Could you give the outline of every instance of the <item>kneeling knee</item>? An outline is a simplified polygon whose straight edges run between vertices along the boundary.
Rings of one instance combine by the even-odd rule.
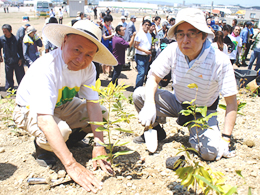
[[[217,149],[213,149],[211,150],[207,149],[203,151],[202,149],[201,154],[201,158],[205,160],[212,161],[214,161],[216,159],[217,155]]]

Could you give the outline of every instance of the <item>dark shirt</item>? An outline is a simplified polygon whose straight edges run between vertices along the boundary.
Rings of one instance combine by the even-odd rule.
[[[114,56],[117,60],[119,65],[121,65],[125,64],[125,52],[126,48],[130,47],[129,46],[129,43],[124,40],[121,35],[116,34],[113,38],[112,44],[113,48],[113,54]]]
[[[21,44],[23,41],[23,39],[25,35],[25,30],[26,30],[23,26],[19,28],[16,34],[17,41],[18,40]]]
[[[156,39],[156,36],[154,32],[153,32],[151,33],[150,33],[152,37],[152,40]]]
[[[228,48],[228,52],[232,52],[235,48],[235,45],[234,44],[228,36],[227,35],[224,39],[224,43],[226,44]]]
[[[23,56],[21,48],[20,48],[17,40],[15,36],[12,34],[11,38],[6,38],[4,35],[0,37],[0,53],[2,48],[3,48],[3,51],[5,63],[10,64],[17,64],[20,59],[23,59]]]

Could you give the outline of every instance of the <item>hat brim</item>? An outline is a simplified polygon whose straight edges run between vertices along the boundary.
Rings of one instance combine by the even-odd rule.
[[[115,58],[111,52],[97,39],[93,36],[89,34],[88,33],[72,27],[60,24],[47,24],[43,29],[43,33],[49,41],[53,44],[58,47],[62,47],[61,46],[64,40],[65,35],[70,34],[74,34],[82,36],[88,39],[94,43],[98,48],[98,50],[95,55],[93,59],[93,61],[103,64],[108,65],[114,66],[118,64],[117,60]]]
[[[191,22],[190,21],[182,20],[180,21],[170,28],[168,32],[168,37],[171,38],[175,37],[174,32],[175,32],[175,28],[179,26],[181,24],[185,22],[189,23],[190,24],[196,28],[197,29],[208,34],[208,38],[211,39],[213,39],[215,37],[213,32],[210,30],[211,29],[207,27],[207,25],[200,24]]]

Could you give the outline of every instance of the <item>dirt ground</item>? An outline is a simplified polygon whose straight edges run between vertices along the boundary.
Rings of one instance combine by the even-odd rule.
[[[116,174],[114,177],[107,175],[99,170],[94,172],[97,178],[104,182],[103,189],[97,194],[104,195],[114,195],[118,194],[127,195],[162,195],[177,194],[182,195],[195,194],[191,191],[188,191],[180,185],[180,181],[173,171],[166,168],[165,162],[168,157],[175,156],[181,146],[190,147],[188,142],[189,134],[187,129],[177,125],[174,118],[167,118],[167,122],[164,126],[167,133],[167,138],[163,141],[159,143],[158,149],[155,154],[150,154],[146,149],[146,145],[137,145],[132,142],[134,137],[141,134],[143,130],[137,119],[133,119],[130,124],[120,123],[119,126],[124,129],[130,129],[135,133],[131,134],[113,132],[111,137],[113,142],[119,138],[122,142],[129,141],[130,143],[125,146],[115,149],[116,151],[127,150],[131,150],[135,151],[132,155],[118,157],[115,163],[120,164],[115,169]],[[35,160],[35,149],[33,143],[34,138],[24,131],[14,127],[11,118],[12,107],[14,104],[14,100],[2,99],[0,101],[1,110],[0,119],[0,194],[6,195],[33,194],[92,194],[85,191],[79,186],[73,182],[70,182],[53,187],[48,184],[42,184],[28,185],[27,178],[63,179],[69,177],[63,172],[64,168],[59,160],[55,167],[51,168],[40,167]],[[260,100],[258,96],[253,96],[247,91],[240,91],[238,98],[242,102],[247,102],[245,107],[241,112],[245,115],[238,115],[231,142],[231,148],[236,151],[236,157],[229,159],[224,158],[216,162],[208,162],[200,161],[204,166],[208,166],[215,171],[220,171],[224,173],[227,179],[226,183],[235,186],[240,186],[237,193],[242,195],[247,194],[247,188],[250,186],[254,195],[260,194],[260,145],[258,141],[260,137],[259,114]],[[91,156],[92,146],[82,148],[72,148],[70,149],[78,162],[92,170],[92,165]],[[11,24],[15,33],[22,24],[21,18],[24,13],[5,14],[0,12],[0,24],[7,23]],[[123,71],[120,80],[134,86],[136,76],[136,72],[134,69],[130,71]],[[39,34],[41,34],[41,30],[44,25],[44,19],[33,19],[29,22],[37,29]],[[225,110],[219,109],[218,117],[220,129],[223,129],[224,118]],[[125,102],[124,107],[127,112],[137,115],[134,106]],[[236,175],[235,170],[241,170],[246,182]],[[119,15],[115,15],[113,24],[116,25],[119,21]],[[103,84],[109,83],[101,74],[101,79]],[[69,23],[71,19],[65,17],[64,24]],[[138,19],[136,26],[139,27],[140,22]],[[1,82],[4,76],[1,71]],[[219,102],[224,104],[223,97]],[[3,70],[3,62],[0,69]],[[107,136],[104,141],[107,143]]]

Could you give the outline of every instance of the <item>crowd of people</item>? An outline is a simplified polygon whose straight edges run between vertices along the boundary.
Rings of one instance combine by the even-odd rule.
[[[106,151],[102,144],[103,140],[103,133],[96,130],[99,126],[87,122],[92,121],[102,122],[107,116],[106,108],[98,103],[98,93],[84,86],[94,86],[102,64],[103,74],[110,75],[112,82],[117,84],[122,68],[127,64],[124,59],[136,61],[137,76],[133,98],[139,121],[144,127],[144,133],[133,140],[137,144],[146,143],[148,148],[157,144],[166,138],[167,134],[162,125],[166,122],[165,117],[176,117],[178,124],[183,126],[194,118],[186,117],[178,113],[187,106],[184,102],[191,101],[196,97],[196,106],[207,106],[207,116],[216,112],[221,93],[226,103],[226,111],[223,131],[219,129],[217,117],[213,115],[208,122],[208,128],[203,130],[188,127],[190,132],[189,141],[192,147],[198,150],[201,158],[208,161],[219,160],[223,157],[229,158],[235,156],[235,152],[228,149],[236,119],[237,109],[236,93],[238,92],[232,65],[241,54],[242,58],[241,65],[245,64],[246,52],[251,46],[253,50],[250,61],[250,69],[254,60],[259,57],[259,31],[254,35],[250,34],[252,23],[248,21],[242,31],[235,23],[230,26],[217,18],[206,18],[204,13],[200,9],[189,8],[183,9],[178,12],[176,19],[168,17],[164,21],[159,15],[152,18],[144,16],[138,32],[135,25],[137,16],[131,15],[128,24],[125,16],[121,16],[121,21],[115,28],[112,24],[113,18],[108,7],[106,12],[101,12],[100,17],[96,23],[92,22],[90,16],[85,19],[84,13],[79,12],[77,18],[71,21],[72,26],[60,25],[54,16],[49,19],[43,30],[43,41],[37,36],[35,27],[25,24],[18,30],[16,38],[12,33],[12,27],[6,23],[2,28],[4,34],[0,39],[0,51],[3,47],[4,59],[0,55],[0,61],[5,61],[6,77],[6,89],[13,88],[13,70],[15,70],[17,80],[19,84],[16,96],[16,106],[13,113],[13,119],[18,127],[26,130],[35,137],[34,143],[36,152],[36,161],[42,166],[55,166],[57,156],[72,179],[88,191],[96,192],[103,187],[92,173],[76,161],[68,148],[74,146],[89,133],[94,133],[93,158],[102,155],[106,155]],[[113,173],[111,166],[106,160],[93,161],[94,170],[99,165],[105,172]],[[173,91],[157,88],[167,75],[171,77]],[[37,48],[44,44],[46,53],[40,57]],[[196,93],[196,89],[186,87],[192,83],[196,83],[198,88]],[[24,73],[24,63],[30,68]],[[249,45],[254,36],[256,39],[253,44]]]

